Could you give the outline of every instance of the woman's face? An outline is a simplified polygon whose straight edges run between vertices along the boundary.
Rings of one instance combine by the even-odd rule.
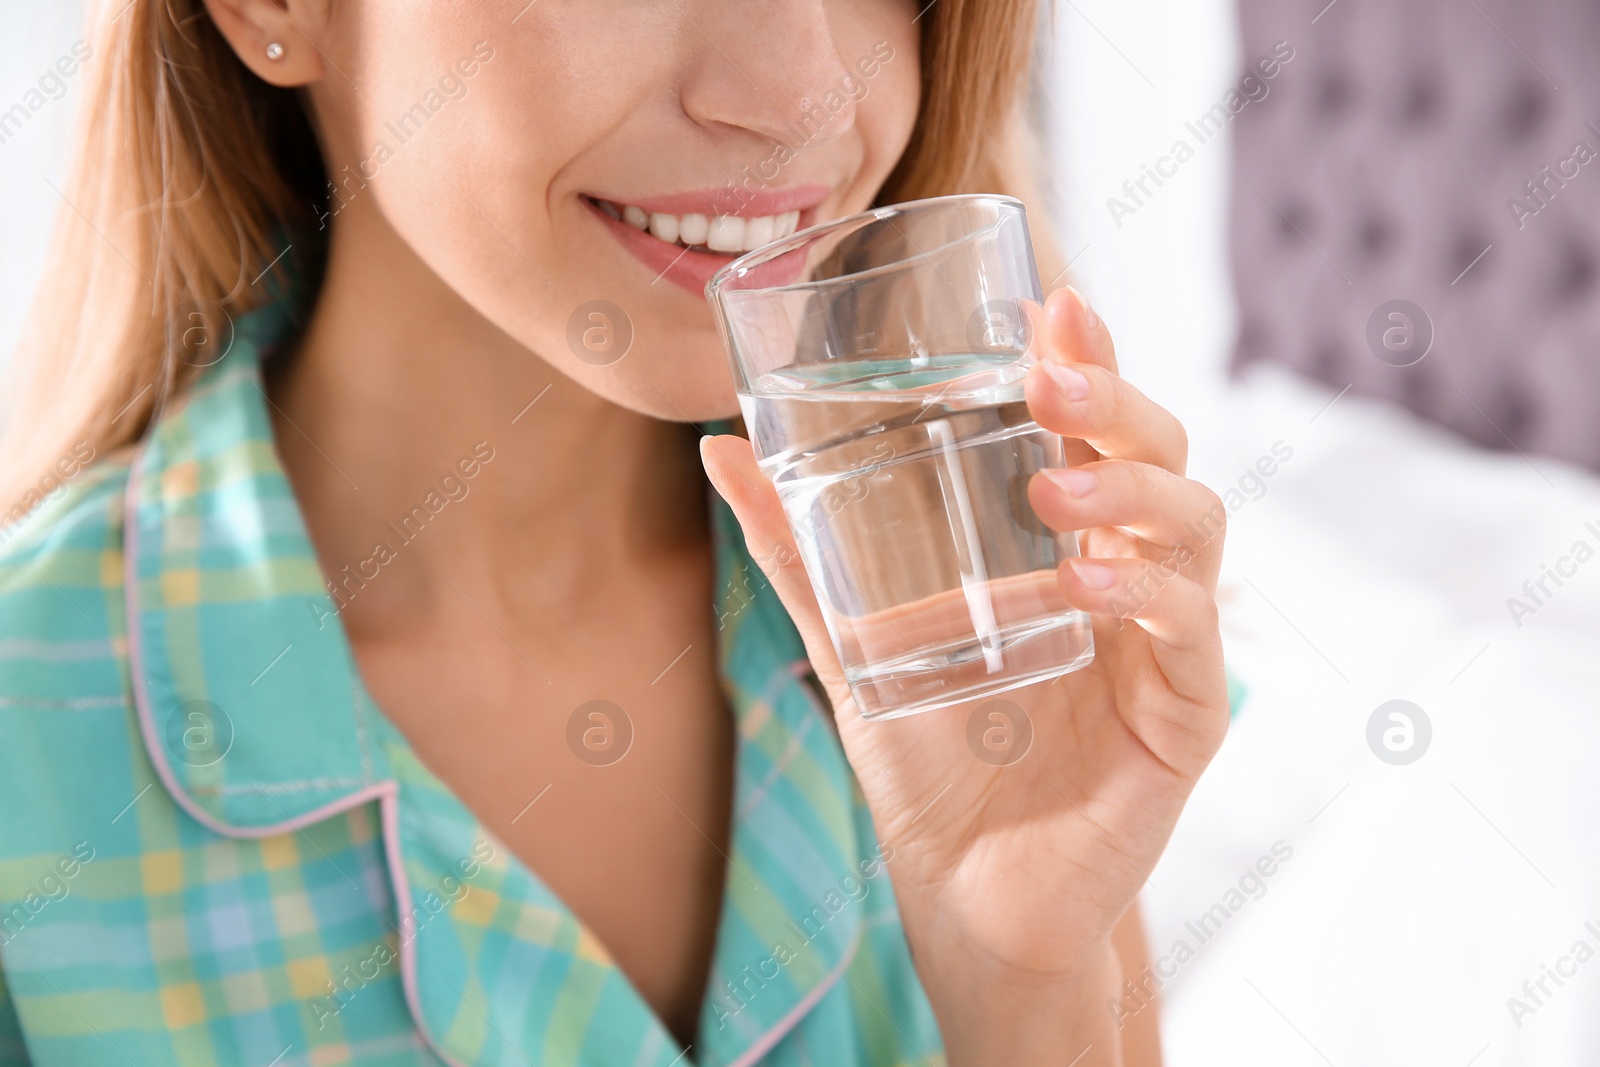
[[[563,373],[616,403],[666,419],[700,420],[737,411],[728,369],[702,289],[713,271],[736,254],[803,226],[866,208],[910,139],[919,101],[916,8],[909,0],[489,0],[447,4],[429,0],[347,0],[325,6],[321,28],[311,34],[327,68],[310,89],[334,187],[327,226],[363,197],[441,279],[489,320]]]

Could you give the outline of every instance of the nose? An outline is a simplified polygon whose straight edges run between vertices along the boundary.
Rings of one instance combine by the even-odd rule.
[[[833,141],[853,126],[861,82],[842,58],[822,0],[678,0],[674,5],[684,23],[682,30],[691,44],[687,77],[681,89],[682,104],[691,119],[704,126],[743,129],[796,150]]]

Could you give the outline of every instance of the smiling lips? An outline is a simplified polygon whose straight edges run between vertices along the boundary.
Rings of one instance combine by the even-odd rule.
[[[662,276],[699,296],[712,275],[733,258],[813,224],[817,206],[829,193],[827,186],[811,185],[739,195],[743,201],[733,213],[726,212],[731,195],[728,189],[645,198],[583,198],[599,221],[660,280]]]
[[[636,205],[619,206],[609,201],[598,201],[599,208],[613,219],[619,219],[641,230],[647,230],[660,241],[686,248],[699,247],[706,250],[736,254],[752,250],[795,231],[801,212],[793,210],[777,215],[745,218],[737,215],[707,215],[696,213],[677,215],[658,212],[648,213]]]

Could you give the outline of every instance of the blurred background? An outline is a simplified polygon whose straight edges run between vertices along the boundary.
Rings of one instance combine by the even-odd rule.
[[[1072,274],[1116,334],[1123,374],[1187,423],[1193,475],[1223,494],[1231,519],[1220,599],[1228,661],[1245,690],[1231,734],[1145,889],[1153,973],[1137,977],[1120,1011],[1158,1002],[1170,1065],[1593,1065],[1600,1055],[1600,863],[1594,831],[1600,785],[1600,317],[1595,230],[1600,223],[1600,9],[1588,0],[1315,0],[1057,1],[1047,19],[1034,106],[1049,144],[1051,204]],[[0,353],[10,353],[39,273],[79,92],[69,78],[37,109],[0,127]],[[16,6],[0,44],[0,112],[23,98],[81,35],[75,1]]]

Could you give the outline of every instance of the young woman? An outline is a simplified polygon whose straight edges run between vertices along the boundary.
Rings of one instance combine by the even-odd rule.
[[[1038,422],[1070,439],[1074,469],[1035,478],[1028,498],[1045,523],[1082,534],[1084,556],[1059,571],[1065,597],[1095,615],[1097,657],[1088,669],[1011,695],[1031,720],[1031,748],[1001,767],[968,748],[969,707],[868,724],[854,708],[771,487],[755,467],[701,286],[739,247],[878,203],[963,191],[1026,190],[1017,111],[1036,10],[1025,0],[791,0],[770,4],[594,0],[114,0],[95,15],[83,62],[87,112],[54,259],[32,320],[4,469],[17,520],[0,531],[0,1061],[41,1064],[991,1065],[1156,1063],[1134,899],[1229,718],[1213,594],[1221,547],[1217,497],[1184,476],[1186,437],[1177,422],[1120,378],[1108,330],[1072,290],[1054,292],[1026,398]]]

